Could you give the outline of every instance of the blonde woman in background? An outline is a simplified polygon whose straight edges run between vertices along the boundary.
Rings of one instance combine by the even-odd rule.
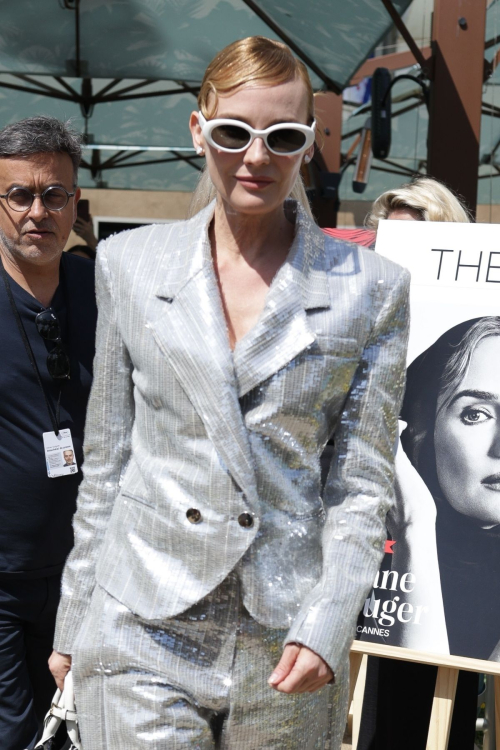
[[[143,228],[115,236],[101,245],[97,255],[99,319],[95,382],[86,427],[85,476],[75,518],[75,547],[66,566],[51,668],[59,685],[72,662],[84,750],[224,750],[339,750],[346,720],[349,651],[357,615],[381,561],[385,536],[384,515],[393,502],[393,449],[403,388],[407,332],[408,273],[377,254],[327,239],[310,216],[300,178],[300,166],[311,158],[315,140],[314,98],[306,67],[281,43],[254,36],[234,43],[218,54],[207,69],[190,123],[194,147],[208,162],[194,216],[189,221]],[[332,432],[338,448],[321,498],[319,457]]]
[[[369,657],[358,750],[425,750],[437,668],[428,665],[381,658]],[[400,445],[396,455],[397,501],[388,516],[388,528],[396,530],[405,529],[404,535],[395,530],[397,541],[393,563],[394,569],[411,570],[418,582],[421,599],[431,603],[436,616],[424,633],[410,633],[419,640],[396,644],[412,648],[423,648],[427,651],[449,652],[440,580],[435,528],[436,520],[436,505]],[[466,208],[446,186],[431,177],[420,177],[398,188],[387,191],[374,201],[371,211],[365,219],[365,226],[376,231],[380,220],[431,221],[467,223],[472,219]],[[474,744],[478,678],[474,673],[460,671],[449,745],[454,750],[471,750]],[[425,528],[425,534],[418,533],[421,528]]]
[[[396,189],[386,191],[374,201],[372,208],[365,220],[365,226],[376,231],[380,220],[403,220],[453,222],[471,222],[471,217],[467,210],[450,190],[445,185],[430,177],[418,177],[411,182]]]
[[[377,198],[364,222],[365,229],[323,228],[324,233],[334,238],[355,243],[373,249],[375,245],[377,228],[380,220],[390,219],[392,220],[469,222],[471,219],[466,209],[448,188],[430,177],[420,177],[414,179],[411,183],[405,184],[398,188],[387,191]]]

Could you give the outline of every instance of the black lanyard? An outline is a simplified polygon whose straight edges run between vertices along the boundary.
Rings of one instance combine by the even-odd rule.
[[[17,323],[18,328],[28,356],[44,398],[50,418],[55,435],[59,435],[60,411],[60,404],[62,388],[60,389],[55,411],[51,404],[42,381],[38,366],[30,343],[14,299],[8,275],[5,269],[2,259],[0,257],[0,263],[3,279],[11,307]]]

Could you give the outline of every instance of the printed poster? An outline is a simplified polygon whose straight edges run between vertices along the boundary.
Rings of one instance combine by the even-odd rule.
[[[400,417],[400,441],[396,456],[396,503],[387,520],[388,537],[385,556],[357,624],[357,639],[435,653],[500,661],[500,225],[386,221],[380,223],[375,251],[409,269],[412,275],[410,303],[411,321],[406,390]]]

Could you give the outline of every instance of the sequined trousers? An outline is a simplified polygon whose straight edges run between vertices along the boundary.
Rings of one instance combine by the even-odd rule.
[[[312,694],[285,695],[270,688],[267,681],[280,658],[286,631],[263,627],[250,617],[241,601],[238,578],[233,572],[218,588],[180,616],[160,622],[144,621],[97,586],[89,610],[78,636],[73,655],[75,690],[83,750],[272,750],[340,750],[347,714],[348,668],[336,675],[336,682]]]

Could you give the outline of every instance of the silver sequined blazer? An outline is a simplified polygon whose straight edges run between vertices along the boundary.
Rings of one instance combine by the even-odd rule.
[[[295,238],[287,260],[274,278],[260,320],[231,353],[207,232],[214,210],[213,204],[188,221],[147,227],[116,235],[99,246],[97,267],[98,325],[95,377],[85,432],[85,467],[74,523],[75,545],[65,569],[55,648],[69,654],[96,582],[141,618],[158,621],[184,611],[211,591],[236,567],[247,610],[263,625],[289,628],[288,641],[300,642],[319,653],[334,670],[346,659],[358,613],[380,563],[385,536],[384,517],[393,500],[393,446],[403,386],[408,322],[408,272],[373,252],[326,237],[298,206]],[[331,434],[335,440],[335,453],[322,498],[320,482],[320,456]]]

